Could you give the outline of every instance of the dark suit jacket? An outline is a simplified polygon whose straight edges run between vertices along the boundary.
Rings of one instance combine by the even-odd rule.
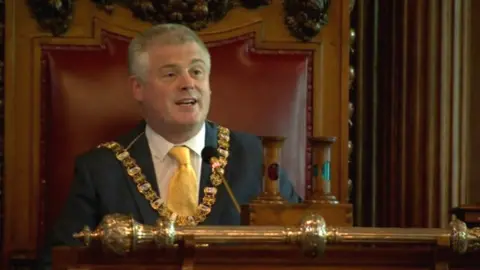
[[[81,243],[72,237],[73,233],[81,231],[86,224],[92,229],[96,228],[103,216],[112,213],[119,213],[132,215],[136,221],[146,224],[155,224],[158,214],[138,191],[135,185],[111,150],[104,148],[96,148],[78,157],[75,164],[75,177],[63,211],[47,240],[47,247],[42,257],[48,265],[50,249],[55,245],[77,245]],[[230,138],[230,153],[225,171],[225,176],[239,205],[247,204],[262,191],[263,159],[262,144],[258,137],[249,134],[231,131]],[[139,139],[134,142],[129,152],[141,168],[147,179],[158,193],[158,189],[151,154],[145,134],[139,135],[146,129],[143,121],[138,127],[116,141],[125,147],[140,135]],[[219,185],[217,195],[217,200],[206,220],[198,225],[240,225],[240,217],[224,186]],[[299,198],[294,191],[292,186],[282,171],[281,176],[281,194],[291,202],[298,202]],[[206,126],[206,141],[205,146],[217,147],[217,125],[207,121]],[[211,185],[209,179],[211,171],[209,164],[202,162],[200,186],[200,201],[203,196],[203,187]]]

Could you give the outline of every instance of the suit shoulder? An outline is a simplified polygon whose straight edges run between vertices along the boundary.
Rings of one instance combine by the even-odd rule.
[[[257,136],[253,134],[245,132],[237,131],[231,131],[231,135],[230,136],[232,140],[239,143],[249,147],[261,147],[261,139]]]
[[[88,165],[103,163],[110,160],[114,161],[114,156],[113,151],[104,147],[96,147],[90,149],[85,152],[84,152],[77,156],[75,160],[77,164]]]
[[[82,153],[76,157],[77,162],[83,162],[96,161],[94,162],[109,160],[115,157],[113,151],[107,148],[102,146],[103,144],[112,142],[116,142],[120,144],[123,148],[128,148],[128,145],[136,141],[143,131],[145,126],[144,122],[142,122],[134,128],[114,139],[109,141],[102,142]]]
[[[251,133],[231,129],[227,127],[225,127],[229,129],[230,133],[230,141],[233,146],[237,145],[238,146],[244,146],[249,148],[256,147],[260,148],[262,147],[261,140],[259,137]],[[209,125],[209,128],[215,130],[221,125],[211,121],[207,121],[206,124]]]

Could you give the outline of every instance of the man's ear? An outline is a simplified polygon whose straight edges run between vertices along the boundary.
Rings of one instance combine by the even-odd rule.
[[[130,75],[129,80],[131,87],[132,94],[135,100],[139,101],[139,102],[143,101],[143,84],[139,79],[139,78],[135,76],[131,76]]]

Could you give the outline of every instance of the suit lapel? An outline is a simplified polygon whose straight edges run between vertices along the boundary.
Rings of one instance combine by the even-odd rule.
[[[199,193],[199,203],[201,203],[203,198],[204,193],[203,192],[204,188],[208,186],[210,182],[211,168],[210,164],[206,161],[202,161],[201,170],[201,175]],[[205,147],[209,146],[212,147],[217,148],[217,127],[209,122],[206,122],[205,145]]]
[[[159,190],[156,178],[154,167],[148,142],[144,133],[145,127],[145,122],[138,126],[133,133],[134,135],[128,144],[133,143],[129,150],[130,154],[136,161],[154,191],[159,195]],[[151,207],[147,199],[138,190],[132,178],[125,172],[125,175],[133,197],[138,205],[139,211],[143,219],[145,224],[155,224],[155,223],[159,216],[157,212]],[[123,146],[127,148],[127,145]]]

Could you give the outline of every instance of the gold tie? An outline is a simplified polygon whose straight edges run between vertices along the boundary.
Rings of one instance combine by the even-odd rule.
[[[175,213],[182,216],[189,216],[194,215],[197,205],[197,199],[198,185],[195,172],[190,162],[190,152],[189,148],[182,146],[175,146],[170,150],[169,154],[173,156],[178,162],[178,167],[170,180],[167,202],[168,208]]]

